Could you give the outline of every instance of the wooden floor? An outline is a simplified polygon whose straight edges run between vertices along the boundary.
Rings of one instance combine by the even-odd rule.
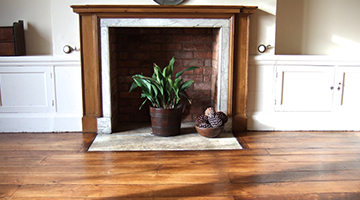
[[[96,135],[76,133],[50,134],[0,134],[0,199],[22,200],[35,199],[61,199],[65,200],[86,199],[188,199],[207,200],[272,199],[276,200],[289,199],[360,199],[360,132],[248,132],[242,134],[240,140],[247,150],[229,151],[196,151],[174,152],[85,152]]]

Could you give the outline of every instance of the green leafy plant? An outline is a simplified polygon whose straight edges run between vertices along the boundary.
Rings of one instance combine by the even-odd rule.
[[[133,91],[135,88],[140,87],[142,90],[141,98],[145,98],[139,109],[141,109],[148,99],[152,103],[152,107],[168,109],[177,107],[182,96],[185,97],[191,104],[190,100],[184,92],[191,86],[194,81],[192,80],[186,81],[184,82],[180,77],[184,72],[197,69],[199,67],[190,67],[179,72],[175,75],[175,79],[172,78],[175,59],[174,56],[170,61],[168,66],[161,70],[161,68],[154,63],[154,72],[152,77],[147,77],[143,75],[137,74],[132,77],[134,81],[131,86],[129,92]]]

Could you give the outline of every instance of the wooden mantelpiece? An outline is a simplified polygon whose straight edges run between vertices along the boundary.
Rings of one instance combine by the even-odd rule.
[[[73,11],[79,14],[80,24],[82,78],[83,90],[83,132],[97,132],[97,119],[102,116],[101,81],[101,63],[100,40],[100,19],[105,18],[164,18],[169,19],[173,18],[200,19],[228,19],[230,24],[229,59],[229,78],[228,108],[227,113],[233,120],[233,125],[232,129],[234,132],[245,131],[247,127],[246,106],[248,79],[249,29],[249,16],[258,8],[254,6],[192,6],[188,5],[174,6],[142,5],[73,5]]]

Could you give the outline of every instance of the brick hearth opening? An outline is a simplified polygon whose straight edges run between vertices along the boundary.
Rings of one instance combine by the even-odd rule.
[[[185,72],[182,77],[185,81],[190,80],[194,80],[194,84],[186,91],[192,102],[190,106],[188,102],[183,115],[183,122],[193,121],[209,106],[216,107],[217,85],[218,56],[219,28],[130,28],[122,27],[120,28],[109,28],[110,57],[111,95],[111,105],[113,116],[112,123],[114,132],[118,131],[118,127],[121,123],[132,122],[150,122],[148,105],[145,105],[140,111],[139,108],[144,99],[140,99],[141,89],[139,88],[130,93],[128,91],[133,81],[131,77],[135,74],[143,74],[151,77],[153,70],[153,62],[162,68],[168,65],[170,59],[175,56],[174,74],[190,66],[199,66],[198,70]]]

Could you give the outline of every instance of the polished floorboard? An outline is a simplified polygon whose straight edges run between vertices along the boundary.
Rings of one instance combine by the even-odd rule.
[[[360,199],[360,132],[248,132],[240,133],[238,139],[246,150],[200,151],[184,151],[168,152],[158,151],[136,152],[86,152],[96,134],[68,133],[24,133],[0,134],[0,199],[23,200],[37,199],[68,200],[88,199],[92,200],[109,199],[151,199],[168,200],[173,199],[208,200],[230,200],[251,199],[271,200],[294,199],[298,200],[309,199]]]

